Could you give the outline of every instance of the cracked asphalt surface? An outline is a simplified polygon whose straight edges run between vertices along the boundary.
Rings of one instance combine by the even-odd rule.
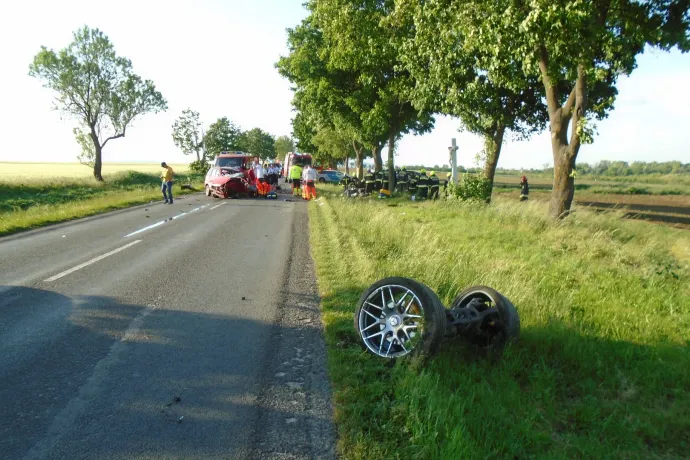
[[[217,200],[196,194],[178,199],[173,206],[156,203],[0,240],[0,459],[162,458],[271,458],[286,459],[335,458],[335,436],[318,297],[309,247],[306,205],[301,202],[254,200]]]

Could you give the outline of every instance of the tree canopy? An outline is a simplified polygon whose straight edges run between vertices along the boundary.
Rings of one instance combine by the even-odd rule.
[[[275,158],[275,140],[272,135],[258,128],[254,128],[244,132],[240,135],[239,141],[240,150],[259,156],[263,160],[271,159]]]
[[[240,143],[241,130],[225,116],[210,125],[208,130],[203,137],[208,158],[215,158],[220,152],[227,151],[234,151],[241,150]]]
[[[483,51],[476,56],[476,63],[496,85],[518,92],[524,87],[524,78],[538,78],[543,87],[548,112],[554,162],[554,181],[550,212],[554,217],[562,217],[569,212],[574,193],[574,169],[581,144],[592,141],[591,121],[604,118],[614,106],[618,77],[632,73],[636,65],[636,57],[647,45],[668,49],[677,46],[682,52],[690,49],[688,4],[686,0],[617,1],[603,0],[582,1],[568,0],[558,3],[547,0],[498,0],[493,2],[444,0],[427,0],[423,6],[435,7],[437,12],[437,38],[461,32],[465,49]],[[522,71],[517,73],[512,70],[517,66]]]
[[[138,116],[151,112],[156,113],[167,109],[167,103],[151,80],[144,80],[133,72],[131,61],[116,54],[113,44],[102,31],[85,26],[73,33],[73,42],[58,52],[43,46],[30,65],[29,74],[41,80],[46,87],[55,91],[55,108],[80,122],[79,127],[74,129],[76,139],[82,149],[80,160],[93,165],[93,174],[97,180],[102,181],[102,149],[111,140],[124,137],[127,129]]]
[[[280,136],[275,139],[274,146],[275,153],[278,158],[283,158],[289,152],[294,151],[294,142],[292,138],[288,136]]]
[[[199,118],[199,113],[188,108],[183,110],[182,114],[174,123],[172,127],[172,136],[174,144],[186,155],[196,154],[197,162],[201,163],[205,161],[205,156],[201,122]]]

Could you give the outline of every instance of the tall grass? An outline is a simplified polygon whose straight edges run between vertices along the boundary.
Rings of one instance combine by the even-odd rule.
[[[417,203],[376,200],[347,200],[325,191],[322,200],[309,204],[312,247],[322,299],[331,377],[333,382],[341,453],[345,458],[683,458],[690,448],[687,435],[690,431],[690,278],[690,237],[682,231],[583,211],[560,223],[549,221],[543,204],[498,201],[490,206],[467,203]],[[447,304],[462,288],[479,283],[497,288],[513,301],[521,315],[522,339],[496,364],[491,364],[458,341],[447,343],[438,355],[424,365],[404,360],[393,365],[361,351],[351,321],[359,294],[377,279],[394,275],[416,278],[431,286]]]
[[[0,183],[0,235],[3,235],[112,210],[161,199],[160,180],[156,174],[150,174],[133,171],[127,171],[106,177],[106,182],[97,182],[92,179],[75,179],[59,178],[48,181],[38,179],[23,181],[14,180]],[[202,188],[201,177],[193,175],[179,175],[176,184],[189,183],[200,191]],[[187,190],[181,190],[177,184],[174,192],[177,196],[191,192]]]

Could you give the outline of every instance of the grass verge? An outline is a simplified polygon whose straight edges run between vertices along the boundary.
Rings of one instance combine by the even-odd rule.
[[[491,206],[462,203],[415,203],[399,201],[344,199],[331,188],[321,189],[322,200],[310,204],[311,241],[322,302],[341,456],[352,458],[683,458],[690,448],[687,435],[690,431],[690,278],[690,239],[684,231],[582,211],[563,222],[551,223],[542,203],[516,203],[499,200]],[[360,293],[376,280],[391,275],[413,277],[429,285],[447,305],[457,292],[470,285],[483,284],[495,287],[514,302],[522,318],[521,342],[508,349],[501,362],[492,365],[458,341],[444,343],[439,354],[423,365],[407,360],[391,363],[362,352],[353,329],[353,312]]]
[[[158,174],[150,174],[132,171],[127,171],[106,178],[105,182],[99,183],[91,179],[58,179],[51,181],[22,181],[0,182],[0,236],[118,209],[162,199]],[[198,190],[202,190],[202,176],[178,176],[174,188],[174,195],[185,195],[193,191],[180,189],[180,184],[188,183]]]

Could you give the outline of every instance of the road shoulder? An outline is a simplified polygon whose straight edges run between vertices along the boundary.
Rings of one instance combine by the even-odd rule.
[[[327,359],[320,308],[320,303],[309,243],[308,215],[306,205],[297,204],[295,208],[288,268],[283,281],[282,298],[264,370],[258,404],[263,410],[253,430],[251,458],[301,459],[312,458],[326,459],[335,457],[335,432],[331,399],[331,392],[327,369]]]

